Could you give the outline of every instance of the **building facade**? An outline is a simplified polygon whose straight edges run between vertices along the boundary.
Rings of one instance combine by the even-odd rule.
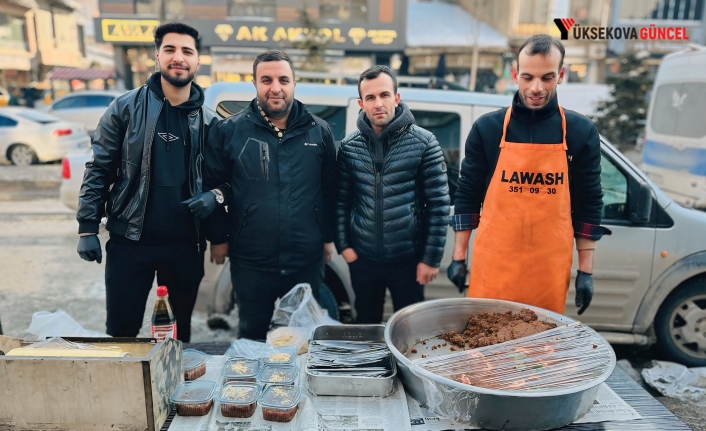
[[[55,67],[71,67],[80,68],[88,66],[85,53],[82,15],[76,12],[81,6],[73,0],[0,0],[0,75],[0,85],[6,88],[23,88],[33,84],[37,87],[48,86],[43,82],[47,73]]]
[[[144,0],[99,0],[100,15],[96,21],[96,41],[113,43],[118,78],[122,79],[127,89],[142,85],[155,68],[154,46],[152,32],[162,22],[179,21],[195,27],[201,34],[201,66],[196,78],[199,84],[207,86],[212,82],[229,81],[234,82],[252,79],[252,63],[259,53],[267,49],[282,49],[287,51],[298,66],[304,61],[306,51],[294,49],[294,43],[306,37],[308,30],[301,25],[301,12],[303,8],[317,26],[319,39],[327,42],[324,58],[327,72],[344,75],[356,74],[373,64],[389,64],[392,55],[403,52],[405,44],[406,1],[402,0]]]

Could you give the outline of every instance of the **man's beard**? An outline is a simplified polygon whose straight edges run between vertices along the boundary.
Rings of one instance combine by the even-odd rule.
[[[520,98],[522,105],[532,110],[541,109],[548,105],[551,100],[556,96],[557,92],[556,86],[553,90],[547,93],[546,102],[543,106],[534,107],[527,103],[525,99],[525,95],[521,92],[519,92]]]
[[[188,73],[190,69],[185,64],[184,66],[186,74],[181,76],[174,76],[169,74],[169,69],[171,65],[167,65],[167,71],[160,67],[161,76],[170,84],[175,87],[180,88],[185,86],[192,82],[195,76],[196,72],[192,73]]]
[[[282,107],[274,110],[269,107],[267,103],[267,99],[263,100],[258,93],[257,97],[259,105],[262,109],[268,118],[276,120],[282,119],[288,116],[291,110],[293,102],[293,99],[288,100],[285,95],[283,97],[284,103]]]

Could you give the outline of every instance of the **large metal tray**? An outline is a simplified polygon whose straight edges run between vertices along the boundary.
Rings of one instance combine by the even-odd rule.
[[[309,372],[308,366],[304,366],[309,390],[316,395],[349,396],[378,396],[382,397],[390,395],[396,391],[396,381],[397,371],[396,362],[391,352],[390,359],[392,375],[384,378],[364,377],[350,377],[314,375]],[[384,330],[384,325],[326,325],[318,327],[313,333],[312,341],[319,340],[366,341],[385,343]],[[310,352],[307,356],[307,365],[308,365]]]
[[[385,339],[397,362],[401,380],[407,392],[422,404],[427,404],[424,379],[431,380],[449,389],[438,394],[437,404],[442,408],[463,409],[470,417],[470,424],[484,429],[513,431],[546,430],[560,427],[573,422],[585,414],[593,404],[600,384],[610,376],[616,366],[615,356],[611,349],[611,357],[605,372],[597,378],[578,387],[562,390],[545,391],[529,394],[523,394],[505,390],[495,390],[467,385],[426,372],[422,378],[411,372],[412,360],[404,354],[415,344],[451,330],[459,332],[463,331],[470,315],[480,312],[504,312],[510,310],[516,314],[522,307],[535,311],[540,319],[560,325],[574,323],[572,319],[545,309],[507,301],[471,298],[455,298],[429,301],[412,305],[397,312],[386,322]],[[596,334],[599,343],[608,343]],[[434,350],[434,356],[445,352]]]

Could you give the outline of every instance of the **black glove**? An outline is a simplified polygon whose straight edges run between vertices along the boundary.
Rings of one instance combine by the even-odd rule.
[[[461,294],[466,287],[467,287],[465,283],[467,274],[468,272],[466,267],[465,260],[453,260],[449,266],[447,270],[447,274],[449,279],[458,289]]]
[[[182,202],[183,204],[187,204],[192,213],[197,217],[202,219],[207,217],[217,208],[217,203],[214,195],[210,190],[199,194],[189,199]]]
[[[575,302],[576,307],[580,307],[577,315],[581,315],[590,305],[593,295],[593,283],[592,274],[578,270],[575,282],[576,297]]]
[[[100,242],[97,235],[91,235],[87,236],[80,236],[77,251],[81,258],[87,261],[96,261],[99,265],[102,261],[102,254]]]

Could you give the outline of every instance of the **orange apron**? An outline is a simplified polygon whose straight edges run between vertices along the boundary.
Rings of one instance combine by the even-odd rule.
[[[566,122],[563,109],[558,107],[562,120],[563,142],[559,144],[543,144],[506,142],[505,138],[511,115],[511,106],[505,115],[498,162],[484,200],[480,223],[474,240],[468,297],[475,297],[508,300],[532,305],[564,314],[568,290],[572,260],[573,233],[567,159]]]

